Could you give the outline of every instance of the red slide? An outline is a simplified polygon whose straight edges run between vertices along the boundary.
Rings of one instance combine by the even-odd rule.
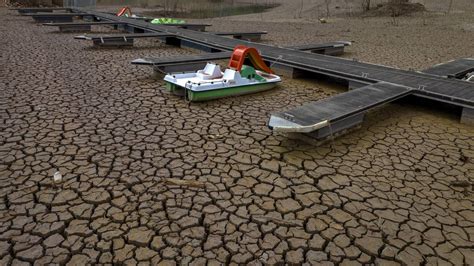
[[[252,47],[248,47],[243,45],[240,45],[235,47],[229,63],[228,67],[235,70],[240,71],[244,63],[247,54],[253,66],[257,69],[263,71],[267,73],[273,74],[273,72],[265,63],[256,49]]]
[[[132,15],[131,9],[127,6],[126,6],[122,8],[121,8],[119,12],[115,15],[120,16],[121,16],[125,15],[129,17],[130,16]]]

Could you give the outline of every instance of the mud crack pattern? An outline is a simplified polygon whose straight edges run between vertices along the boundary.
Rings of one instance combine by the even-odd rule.
[[[458,123],[456,115],[408,103],[393,104],[369,114],[361,129],[320,147],[312,147],[299,140],[273,134],[265,127],[270,113],[341,92],[342,88],[329,88],[311,80],[286,80],[276,91],[191,105],[163,91],[164,83],[151,79],[149,69],[130,65],[130,60],[143,56],[169,56],[196,52],[166,46],[150,40],[138,40],[135,49],[90,49],[89,44],[71,39],[74,34],[63,34],[32,24],[28,18],[13,16],[11,11],[1,10],[0,112],[1,116],[0,155],[0,265],[113,263],[118,264],[249,264],[384,264],[468,264],[474,261],[474,215],[471,183],[474,169],[474,129]],[[193,180],[200,186],[182,186],[164,181],[168,179]],[[52,176],[58,170],[62,175],[62,182],[54,184]],[[452,181],[458,181],[468,186],[453,186]]]

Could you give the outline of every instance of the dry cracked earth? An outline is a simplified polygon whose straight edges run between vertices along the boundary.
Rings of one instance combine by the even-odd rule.
[[[270,113],[343,91],[340,87],[331,88],[313,80],[285,80],[280,87],[270,92],[189,105],[182,99],[164,92],[162,82],[150,78],[151,69],[129,65],[131,60],[139,57],[181,55],[195,51],[169,47],[154,41],[140,40],[134,49],[92,49],[90,43],[73,40],[74,34],[57,33],[54,29],[33,24],[31,18],[21,17],[3,8],[0,12],[1,51],[0,64],[0,161],[0,265],[89,264],[167,265],[180,264],[204,265],[237,264],[303,264],[340,265],[365,264],[390,265],[446,264],[467,265],[474,262],[474,199],[472,187],[474,168],[474,131],[472,127],[458,123],[459,114],[406,102],[395,103],[370,113],[361,129],[318,147],[271,132],[265,125]],[[53,182],[53,174],[58,171],[62,174],[62,182]]]

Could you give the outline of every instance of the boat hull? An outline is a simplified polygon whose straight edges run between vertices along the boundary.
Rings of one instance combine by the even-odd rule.
[[[205,101],[221,98],[249,94],[256,93],[268,90],[274,88],[278,82],[269,82],[256,84],[252,84],[232,87],[227,87],[220,89],[216,89],[204,91],[194,91],[190,90],[169,82],[167,82],[166,86],[167,90],[176,95],[180,95],[181,96],[186,95],[187,100],[194,102]]]

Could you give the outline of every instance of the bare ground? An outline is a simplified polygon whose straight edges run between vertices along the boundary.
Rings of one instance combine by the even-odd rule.
[[[224,264],[232,263],[345,264],[468,264],[474,260],[474,218],[472,185],[474,173],[474,131],[472,126],[459,124],[456,112],[403,102],[389,105],[369,114],[361,129],[317,148],[272,132],[265,128],[269,113],[327,97],[344,89],[314,80],[285,80],[278,89],[261,94],[188,105],[181,99],[163,92],[163,82],[150,79],[150,69],[129,65],[130,60],[144,56],[184,55],[195,51],[169,47],[153,41],[140,40],[134,49],[91,50],[88,44],[71,39],[74,34],[60,34],[1,8],[0,107],[0,264],[47,263],[71,264],[102,263]],[[465,12],[444,16],[430,13],[424,26],[420,17],[405,18],[394,27],[389,18],[333,18],[325,25],[306,19],[278,23],[256,16],[244,22],[242,17],[209,20],[214,24],[211,30],[269,30],[265,42],[283,45],[338,40],[356,40],[346,56],[375,63],[419,69],[454,58],[473,56],[472,32],[465,28],[472,20],[472,13]],[[56,170],[62,173],[64,181],[55,185],[51,179]],[[194,180],[189,187],[175,180]],[[465,185],[453,186],[453,180]]]

